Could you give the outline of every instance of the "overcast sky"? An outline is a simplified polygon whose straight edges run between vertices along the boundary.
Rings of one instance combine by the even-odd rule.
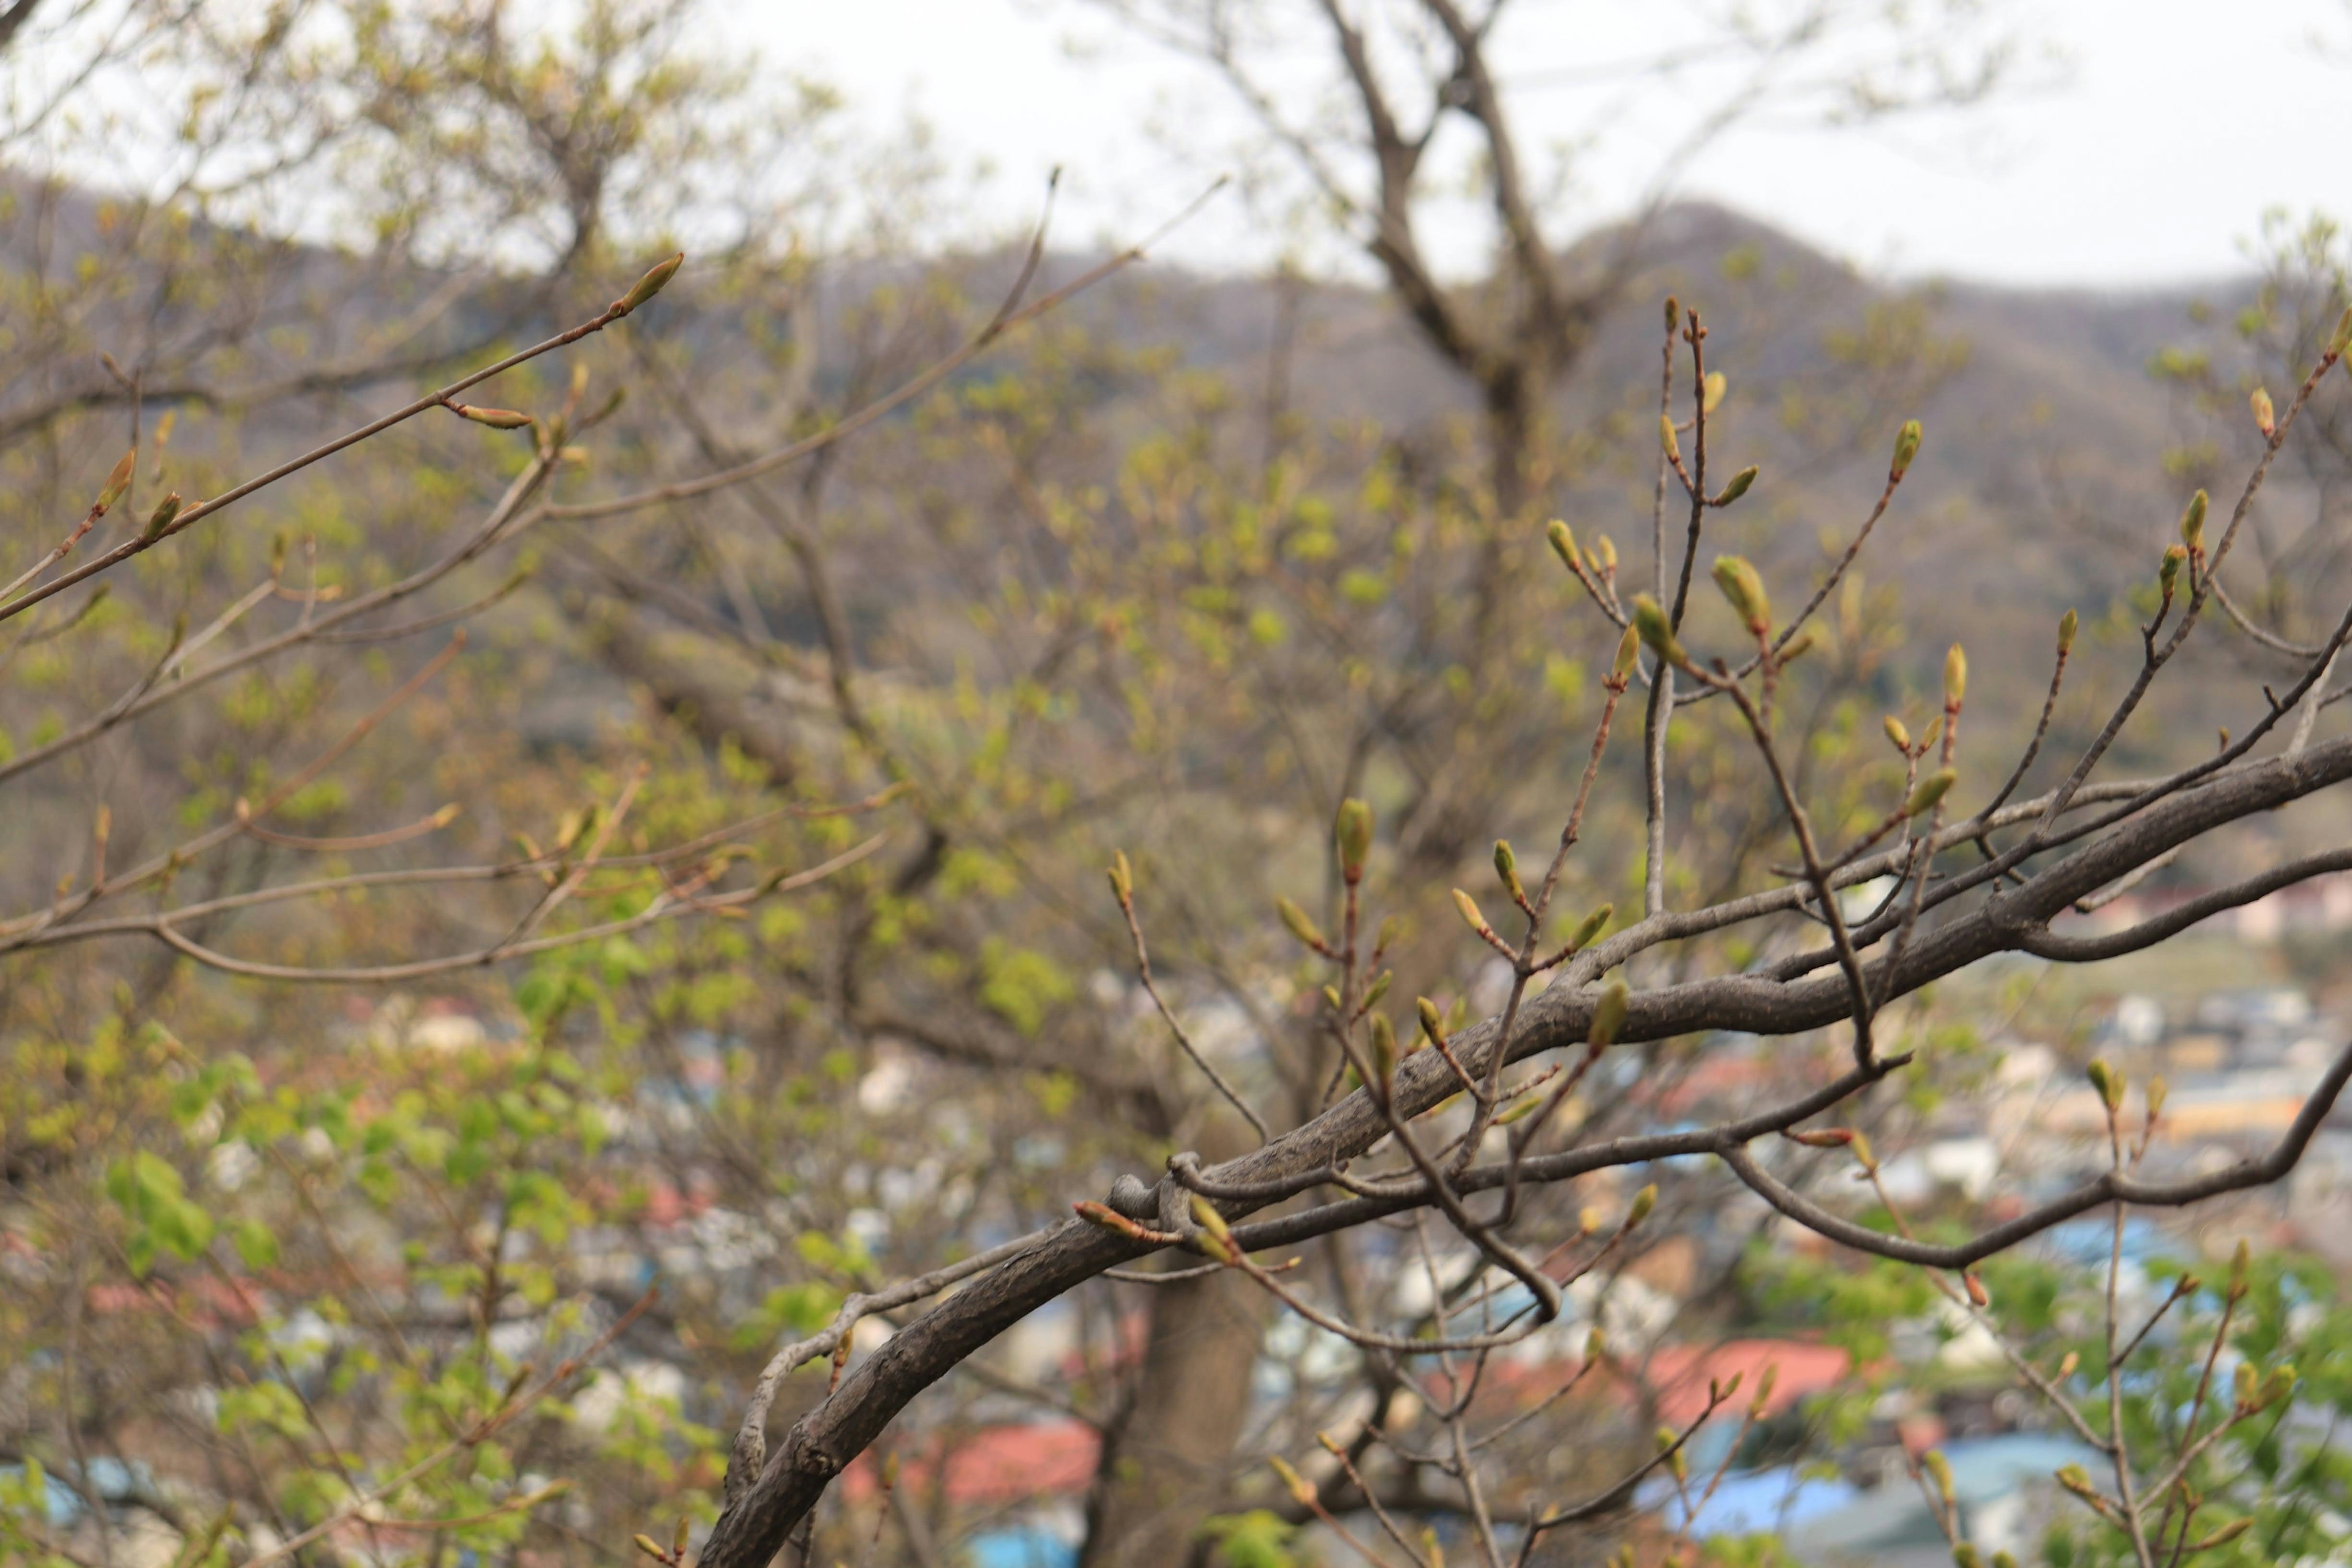
[[[1873,270],[2026,283],[2147,284],[2204,278],[2232,269],[2266,207],[2352,215],[2352,7],[2339,0],[2048,0],[2020,12],[2063,68],[2035,71],[2060,83],[1969,112],[1857,131],[1745,129],[1714,147],[1686,174],[1683,190],[1730,201]],[[910,112],[927,121],[961,173],[985,164],[992,175],[963,184],[982,213],[1007,218],[1033,207],[1046,168],[1066,167],[1059,236],[1070,243],[1138,232],[1184,202],[1248,123],[1198,66],[1117,29],[1080,0],[793,0],[738,6],[728,23],[774,64],[818,69],[877,123]],[[1573,140],[1585,149],[1577,210],[1604,212],[1635,192],[1678,107],[1660,93],[1635,106],[1556,81],[1559,68],[1641,52],[1656,35],[1663,0],[1520,0],[1496,53],[1513,77],[1523,142],[1533,149]],[[1181,232],[1172,250],[1185,261],[1213,266],[1263,265],[1273,241],[1238,199],[1228,197]],[[1169,127],[1181,127],[1190,158],[1169,149]],[[1475,245],[1448,261],[1475,266]]]

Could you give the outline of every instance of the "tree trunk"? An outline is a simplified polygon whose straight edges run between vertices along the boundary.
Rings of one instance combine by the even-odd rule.
[[[1088,1530],[1079,1568],[1181,1568],[1192,1560],[1201,1523],[1222,1506],[1246,1409],[1270,1298],[1235,1271],[1222,1271],[1194,1280],[1150,1289],[1150,1322],[1138,1380],[1126,1409],[1108,1435],[1088,1504]],[[1247,1147],[1232,1119],[1220,1115],[1203,1132],[1202,1158],[1211,1156],[1210,1142],[1224,1144],[1221,1157],[1239,1154]]]

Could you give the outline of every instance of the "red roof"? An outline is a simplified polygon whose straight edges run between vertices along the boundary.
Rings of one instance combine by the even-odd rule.
[[[1851,1363],[1847,1352],[1835,1347],[1790,1340],[1733,1340],[1712,1345],[1676,1344],[1659,1347],[1649,1359],[1648,1371],[1664,1418],[1679,1426],[1695,1420],[1706,1407],[1710,1379],[1726,1384],[1736,1374],[1742,1378],[1739,1391],[1728,1407],[1744,1413],[1767,1367],[1777,1366],[1774,1385],[1763,1414],[1776,1415],[1802,1397],[1833,1386],[1846,1376]]]
[[[990,1427],[972,1434],[947,1448],[944,1488],[949,1501],[962,1504],[1007,1504],[1042,1496],[1066,1495],[1084,1491],[1097,1472],[1100,1437],[1092,1426],[1072,1420]],[[846,1494],[854,1500],[868,1499],[878,1489],[878,1476],[871,1451],[856,1460],[842,1478]],[[904,1458],[898,1485],[927,1490],[932,1484],[933,1458]]]

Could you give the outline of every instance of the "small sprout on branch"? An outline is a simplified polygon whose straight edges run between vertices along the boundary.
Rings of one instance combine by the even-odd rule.
[[[1575,542],[1570,527],[1562,520],[1555,519],[1548,525],[1547,537],[1551,548],[1572,574],[1579,572],[1580,563]]]
[[[1371,983],[1360,1006],[1368,1009],[1377,1005],[1385,994],[1393,980],[1393,970],[1383,970]]]
[[[1947,1456],[1939,1448],[1930,1448],[1922,1456],[1921,1464],[1929,1476],[1945,1508],[1948,1510],[1954,1506],[1956,1500],[1953,1474]]]
[[[1372,813],[1367,802],[1351,796],[1341,803],[1335,823],[1335,843],[1345,879],[1351,885],[1360,881],[1369,854],[1373,830]]]
[[[180,510],[183,499],[178,491],[172,491],[158,504],[142,528],[141,537],[142,541],[152,541],[162,536]]]
[[[1727,378],[1722,371],[1706,373],[1702,384],[1702,409],[1708,414],[1713,414],[1721,405],[1727,392]]]
[[[446,405],[462,418],[497,429],[509,430],[527,427],[534,423],[532,416],[513,410],[479,406],[452,402]]]
[[[2078,616],[2076,610],[2070,607],[2063,616],[2059,624],[2058,637],[2058,652],[2062,658],[2069,654],[2078,628]]]
[[[1982,1568],[1983,1559],[1973,1543],[1964,1541],[1953,1544],[1952,1554],[1955,1568]]]
[[[1805,1146],[1818,1148],[1843,1148],[1851,1145],[1857,1134],[1847,1129],[1832,1128],[1815,1130],[1784,1130],[1782,1136]]]
[[[1268,1464],[1281,1480],[1294,1501],[1302,1507],[1313,1508],[1317,1503],[1318,1489],[1280,1456],[1269,1457]]]
[[[2188,560],[2188,551],[2179,543],[2168,547],[2160,562],[2158,576],[2158,584],[2163,601],[2168,604],[2175,595],[2176,585],[2180,568]]]
[[[1635,1194],[1628,1211],[1622,1228],[1629,1232],[1643,1224],[1654,1210],[1658,1196],[1658,1186],[1654,1183],[1645,1185]]]
[[[2126,1085],[2124,1076],[2118,1073],[2102,1058],[2094,1058],[2085,1068],[2086,1077],[2111,1111],[2121,1110]]]
[[[1906,423],[1900,429],[1895,445],[1889,477],[1891,482],[1899,482],[1916,456],[1923,436],[1921,422],[1915,419]]]
[[[1665,300],[1664,308],[1664,328],[1669,332],[1674,331],[1679,324],[1681,308],[1678,299],[1670,294]]]
[[[2258,386],[2252,393],[2250,402],[2252,414],[2259,431],[2267,439],[2275,434],[2275,415],[2272,399],[2266,389]]]
[[[1721,491],[1708,503],[1718,508],[1727,507],[1741,499],[1749,490],[1760,472],[1757,466],[1751,465],[1736,472]]]
[[[1770,611],[1769,596],[1759,574],[1750,563],[1738,556],[1717,557],[1710,571],[1720,591],[1752,635],[1761,637],[1769,631]]]
[[[2100,1500],[2086,1471],[2079,1463],[2070,1463],[2059,1468],[2054,1473],[2054,1478],[2063,1488],[2084,1500],[2095,1503]]]
[[[636,282],[623,298],[614,302],[609,312],[615,318],[625,317],[649,301],[664,289],[684,262],[684,255],[681,251],[656,265]]]
[[[1848,1145],[1862,1168],[1862,1173],[1865,1178],[1875,1175],[1878,1166],[1873,1148],[1865,1133],[1857,1129],[1851,1131]]]
[[[2340,358],[2348,348],[2352,348],[2352,307],[2347,307],[2340,316],[2326,345],[2326,357],[2331,361]]]
[[[1440,1013],[1434,1003],[1425,995],[1416,997],[1416,1008],[1420,1023],[1424,1035],[1430,1042],[1442,1046],[1446,1043],[1447,1037]]]
[[[1670,415],[1661,415],[1659,426],[1663,453],[1668,462],[1679,466],[1682,461],[1675,422]]]
[[[1957,771],[1946,766],[1926,776],[1917,783],[1905,803],[1904,813],[1905,817],[1916,817],[1937,806],[1948,793],[1957,781]]]
[[[2210,504],[2207,492],[2201,489],[2195,492],[2184,510],[2179,524],[2179,535],[2182,542],[2192,554],[2201,551],[2203,531]]]
[[[2168,1087],[2165,1079],[2159,1075],[2152,1078],[2145,1092],[2147,1118],[2151,1125],[2158,1119],[2168,1096]]]
[[[1629,988],[1622,979],[1613,980],[1604,988],[1596,1003],[1588,1036],[1588,1045],[1601,1048],[1613,1044],[1626,1019],[1630,999]]]
[[[2233,1252],[2227,1289],[2228,1299],[2233,1302],[2243,1299],[2249,1289],[2247,1279],[2251,1258],[2250,1244],[2242,1237]]]
[[[1621,637],[1608,680],[1621,689],[1628,682],[1636,667],[1641,641],[1638,632],[1629,626]]]
[[[1613,903],[1604,903],[1589,913],[1570,936],[1566,950],[1570,953],[1580,951],[1591,944],[1613,918],[1614,909]]]
[[[1586,552],[1586,558],[1591,569],[1605,580],[1613,577],[1618,563],[1618,552],[1608,533],[1600,533],[1595,536],[1595,542]]]
[[[1479,937],[1508,956],[1517,956],[1496,932],[1479,910],[1475,900],[1465,891],[1457,888],[1452,890],[1454,902],[1464,920]]]
[[[1328,943],[1323,933],[1299,905],[1286,897],[1278,897],[1276,900],[1277,913],[1286,928],[1302,943],[1319,952],[1328,952]]]
[[[2057,1381],[2063,1381],[2072,1376],[2080,1365],[2080,1356],[2078,1352],[2069,1350],[2060,1362],[2055,1376]]]
[[[1496,839],[1493,852],[1493,862],[1501,883],[1514,901],[1524,906],[1527,902],[1525,891],[1517,871],[1515,852],[1507,839]]]
[[[1963,1282],[1971,1303],[1980,1310],[1990,1305],[1989,1293],[1979,1276],[1973,1269],[1963,1272]]]
[[[2239,1538],[2252,1529],[2255,1522],[2253,1516],[2246,1516],[2231,1521],[2202,1539],[2191,1543],[2187,1549],[2189,1553],[2200,1552],[2217,1548]]]
[[[112,469],[100,489],[92,509],[92,517],[101,516],[120,500],[129,489],[135,472],[137,452],[135,447],[124,454]]]
[[[1890,714],[1885,717],[1883,723],[1884,731],[1891,744],[1900,752],[1909,756],[1911,748],[1911,737],[1906,727],[1899,718]]]
[[[1132,908],[1133,880],[1131,867],[1124,851],[1118,851],[1108,872],[1108,879],[1116,899],[1124,910]]]
[[[1675,636],[1673,628],[1665,612],[1648,593],[1635,595],[1632,613],[1633,625],[1642,641],[1659,658],[1678,668],[1688,668],[1688,659]]]
[[[1767,1412],[1772,1392],[1777,1382],[1778,1362],[1768,1362],[1762,1371],[1748,1409],[1750,1420],[1761,1419]]]
[[[1945,711],[1949,714],[1957,711],[1964,703],[1968,677],[1968,660],[1963,647],[1956,642],[1948,650],[1944,667]]]
[[[1397,1055],[1397,1047],[1393,1030],[1384,1014],[1375,1013],[1370,1016],[1369,1028],[1377,1091],[1384,1103],[1392,1097]]]

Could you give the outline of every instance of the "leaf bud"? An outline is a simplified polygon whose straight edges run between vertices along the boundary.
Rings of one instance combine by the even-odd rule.
[[[1958,710],[1964,702],[1968,678],[1968,662],[1964,647],[1956,642],[1948,652],[1943,670],[1945,704],[1948,710]]]
[[[1937,805],[1948,793],[1957,781],[1956,770],[1947,767],[1923,777],[1914,787],[1905,804],[1904,814],[1906,817],[1916,817]]]
[[[1781,665],[1792,663],[1811,650],[1814,645],[1814,632],[1812,627],[1807,626],[1799,631],[1780,647],[1779,657]]]
[[[2120,1109],[2125,1095],[2126,1080],[2102,1058],[2094,1058],[2085,1068],[2086,1077],[2110,1110]]]
[[[1579,1210],[1580,1235],[1588,1237],[1596,1233],[1601,1228],[1605,1216],[1596,1205],[1585,1205]]]
[[[1371,982],[1361,1005],[1366,1007],[1375,1006],[1386,994],[1394,978],[1393,970],[1385,969]]]
[[[2248,1240],[2241,1237],[2233,1252],[2228,1284],[2228,1294],[2232,1300],[2240,1299],[2246,1293],[2251,1255]]]
[[[2166,1079],[2160,1075],[2152,1078],[2145,1092],[2147,1118],[2152,1122],[2159,1116],[2168,1093],[2168,1086]]]
[[[2058,651],[2063,656],[2070,652],[2078,628],[2078,616],[2076,610],[2070,607],[2063,616],[2059,624],[2058,636]]]
[[[1989,1293],[1979,1276],[1973,1269],[1963,1273],[1963,1281],[1971,1303],[1979,1310],[1986,1309],[1990,1305]]]
[[[1499,838],[1494,842],[1493,862],[1499,879],[1506,889],[1515,899],[1524,900],[1524,889],[1517,876],[1515,852],[1507,840]]]
[[[1595,536],[1594,543],[1588,552],[1588,558],[1597,574],[1605,577],[1613,574],[1619,563],[1618,552],[1611,537],[1605,533],[1600,533]]]
[[[625,316],[650,300],[663,289],[683,263],[684,254],[680,252],[657,264],[646,272],[624,297],[612,305],[611,313],[616,318]]]
[[[2244,1534],[2253,1527],[2255,1521],[2253,1516],[2248,1515],[2231,1521],[2188,1547],[2188,1553],[2200,1553],[2228,1543]]]
[[[1317,1500],[1317,1489],[1286,1460],[1278,1456],[1269,1457],[1268,1464],[1281,1480],[1294,1500],[1301,1507],[1312,1507]]]
[[[1116,899],[1123,908],[1131,905],[1133,890],[1132,868],[1124,851],[1118,851],[1108,870],[1108,880]]]
[[[1633,607],[1633,622],[1643,642],[1660,658],[1677,667],[1686,665],[1687,658],[1677,641],[1665,612],[1650,595],[1636,595]]]
[[[1629,679],[1636,668],[1640,643],[1639,633],[1630,625],[1622,636],[1612,664],[1612,678],[1622,680]]]
[[[1286,897],[1278,897],[1276,900],[1277,912],[1283,923],[1298,941],[1311,948],[1319,948],[1327,944],[1319,929],[1297,903]]]
[[[159,538],[170,525],[181,509],[183,497],[176,491],[172,491],[159,503],[142,530],[142,539],[150,541]]]
[[[1664,326],[1666,331],[1671,332],[1679,325],[1681,310],[1679,300],[1674,296],[1669,294],[1664,302]]]
[[[1589,1045],[1606,1047],[1614,1042],[1625,1021],[1630,999],[1629,988],[1623,979],[1615,979],[1604,987],[1596,1002],[1588,1037]]]
[[[1589,1362],[1600,1359],[1605,1352],[1606,1339],[1604,1331],[1600,1326],[1596,1325],[1589,1331],[1584,1346],[1584,1359]]]
[[[2263,1383],[2260,1394],[2261,1404],[2266,1407],[2286,1398],[2293,1392],[2298,1382],[2298,1374],[2292,1363],[2283,1363],[2273,1370]]]
[[[530,426],[534,422],[531,416],[517,411],[453,403],[447,405],[462,418],[494,428],[505,430],[517,429]]]
[[[1991,1568],[2019,1568],[2016,1560],[2012,1554],[2006,1551],[1996,1551],[1991,1557]]]
[[[2258,386],[2252,392],[2250,403],[2254,420],[2262,435],[2267,438],[2275,433],[2275,415],[2272,399],[2266,389]]]
[[[1866,1174],[1874,1174],[1878,1166],[1873,1148],[1865,1133],[1857,1129],[1852,1131],[1849,1146],[1857,1161]]]
[[[1917,454],[1923,435],[1921,423],[1916,419],[1906,422],[1899,430],[1895,445],[1890,470],[1890,481],[1900,481]]]
[[[1344,877],[1350,884],[1360,879],[1369,853],[1373,829],[1372,811],[1366,802],[1351,796],[1341,803],[1335,824],[1335,839]]]
[[[1954,1479],[1948,1459],[1940,1449],[1930,1448],[1921,1457],[1921,1464],[1931,1479],[1943,1503],[1948,1509],[1955,1501]]]
[[[1911,737],[1906,726],[1896,717],[1891,714],[1885,717],[1882,726],[1888,740],[1898,751],[1908,754],[1911,743]]]
[[[1576,546],[1570,528],[1562,520],[1555,519],[1547,527],[1547,537],[1550,546],[1566,566],[1573,573],[1580,567]]]
[[[2352,348],[2352,307],[2347,307],[2341,314],[2329,339],[2326,352],[2330,358],[2341,357],[2347,348]]]
[[[1625,1229],[1630,1230],[1641,1225],[1654,1210],[1658,1195],[1658,1189],[1655,1184],[1648,1184],[1636,1193],[1629,1208],[1625,1222]]]
[[[2072,1376],[2080,1365],[2080,1356],[2078,1352],[2069,1350],[2062,1359],[2057,1369],[2056,1378],[2062,1381]]]
[[[2079,1497],[2089,1499],[2096,1495],[2087,1472],[2080,1463],[2069,1463],[2059,1468],[2054,1473],[2054,1478],[2062,1487]]]
[[[1749,490],[1760,472],[1757,466],[1751,465],[1738,471],[1726,485],[1723,489],[1714,500],[1712,504],[1720,507],[1727,506],[1742,498]]]
[[[658,1562],[667,1563],[668,1558],[663,1549],[648,1536],[643,1533],[638,1533],[633,1536],[633,1542],[640,1552]]]
[[[1719,407],[1727,392],[1727,378],[1722,371],[1706,373],[1702,384],[1702,406],[1705,413],[1712,414]]]
[[[1750,563],[1738,556],[1717,557],[1710,572],[1721,593],[1752,634],[1761,637],[1769,629],[1770,616],[1769,597],[1759,574]]]
[[[1424,1036],[1433,1042],[1444,1043],[1446,1037],[1439,1010],[1432,1000],[1425,996],[1416,997],[1416,1009]]]
[[[1492,929],[1479,910],[1474,899],[1465,891],[1457,888],[1452,890],[1457,910],[1473,931],[1483,937],[1492,936]]]
[[[1569,939],[1568,949],[1571,952],[1580,951],[1591,944],[1613,918],[1613,903],[1604,903],[1590,912],[1575,929]]]
[[[2186,506],[2179,523],[2179,532],[2182,542],[2191,552],[2201,548],[2202,535],[2210,504],[2207,492],[2201,489],[2195,492]]]
[[[92,510],[95,514],[101,515],[113,506],[127,492],[135,472],[137,452],[135,447],[118,460],[100,491]]]
[[[2251,1361],[2241,1360],[2233,1369],[2232,1376],[2234,1403],[2239,1412],[2247,1413],[2255,1409],[2258,1394],[2258,1375]]]
[[[2181,545],[2176,544],[2168,547],[2159,563],[2158,583],[2161,593],[2168,600],[2173,594],[2180,568],[2188,557],[2188,551]]]
[[[1952,1558],[1956,1568],[1982,1568],[1982,1559],[1978,1548],[1971,1542],[1964,1541],[1955,1543],[1952,1549]],[[1950,1501],[1948,1492],[1947,1496],[1948,1507]]]
[[[1760,1418],[1767,1411],[1777,1380],[1779,1363],[1775,1361],[1767,1363],[1760,1374],[1757,1387],[1750,1403],[1750,1415]]]
[[[1661,414],[1659,424],[1662,449],[1666,459],[1671,463],[1679,464],[1681,458],[1676,429],[1671,415]]]

